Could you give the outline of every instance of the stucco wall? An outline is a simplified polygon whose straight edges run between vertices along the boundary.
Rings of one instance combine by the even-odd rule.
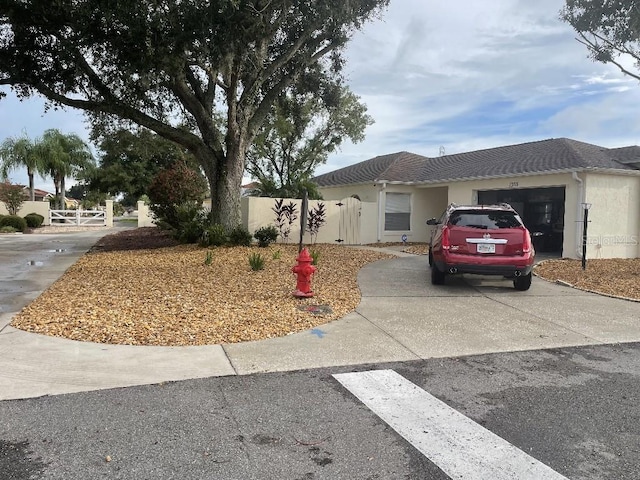
[[[344,244],[356,244],[369,243],[375,229],[371,224],[371,213],[376,211],[376,207],[348,197],[347,199],[333,200],[309,201],[308,210],[315,208],[320,202],[324,205],[326,213],[325,217],[326,223],[319,229],[317,237],[313,241],[315,243],[336,243],[336,239],[342,239]],[[277,199],[258,197],[243,197],[241,205],[243,226],[252,234],[261,227],[275,224],[276,215],[273,209]],[[295,243],[299,242],[302,199],[284,199],[285,206],[292,202],[296,207],[297,218],[291,226],[288,243]],[[308,244],[313,242],[309,232],[305,232],[303,242]],[[279,237],[278,242],[283,240]]]
[[[25,201],[20,208],[17,213],[19,216],[23,217],[31,213],[36,213],[44,217],[43,225],[50,225],[49,212],[49,201]],[[0,214],[4,215],[8,215],[8,212],[4,203],[0,201]]]
[[[590,203],[587,243],[587,258],[631,258],[640,256],[640,176],[630,176],[595,174],[589,173],[585,178],[586,193],[586,202]]]

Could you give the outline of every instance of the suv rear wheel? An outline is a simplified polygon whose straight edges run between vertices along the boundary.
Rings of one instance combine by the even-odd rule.
[[[431,267],[431,283],[434,285],[443,285],[445,282],[445,272],[441,272],[436,266],[434,263]]]
[[[517,277],[513,280],[514,288],[517,290],[521,291],[525,291],[529,289],[531,285],[532,281],[532,273],[529,273],[528,275]]]

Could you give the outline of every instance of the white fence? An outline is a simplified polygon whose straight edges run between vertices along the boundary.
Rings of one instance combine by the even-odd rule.
[[[49,224],[52,226],[107,226],[107,219],[106,212],[102,210],[84,210],[79,209],[75,210],[49,210]]]

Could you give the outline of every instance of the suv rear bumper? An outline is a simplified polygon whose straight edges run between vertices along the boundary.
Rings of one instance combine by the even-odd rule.
[[[436,258],[434,263],[440,271],[452,274],[457,273],[465,273],[485,275],[498,275],[510,277],[527,275],[532,271],[534,262],[534,255],[498,257],[499,256],[485,256],[453,254],[449,253],[442,256],[445,258]]]
[[[448,264],[444,262],[437,262],[436,260],[435,265],[440,271],[451,274],[464,273],[484,275],[497,275],[509,277],[522,276],[528,275],[532,270],[533,266],[531,265],[526,266],[512,265],[495,265],[473,264],[466,264],[462,263],[458,264]]]

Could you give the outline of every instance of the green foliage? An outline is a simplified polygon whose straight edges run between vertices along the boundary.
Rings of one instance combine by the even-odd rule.
[[[195,170],[182,161],[178,161],[170,167],[159,172],[154,178],[149,188],[149,197],[151,202],[150,209],[160,221],[164,222],[174,228],[178,228],[180,221],[178,217],[178,206],[184,206],[188,204],[195,208],[200,208],[207,190],[207,185],[201,173]]]
[[[180,243],[196,243],[201,239],[207,223],[207,215],[205,210],[196,204],[187,202],[180,204],[174,206],[175,222],[173,226],[174,232],[174,236]]]
[[[37,155],[45,159],[44,167],[49,174],[53,178],[58,208],[62,210],[66,208],[64,201],[66,194],[66,177],[87,177],[95,166],[93,156],[87,144],[77,134],[64,134],[56,129],[47,129],[40,140],[35,143],[34,149]]]
[[[113,205],[113,215],[117,217],[121,216],[125,213],[125,209],[122,203],[118,202],[114,202]]]
[[[599,62],[613,64],[622,72],[640,81],[640,38],[638,26],[640,22],[640,12],[637,2],[626,0],[604,0],[600,1],[586,0],[566,0],[566,4],[560,13],[561,18],[572,26],[579,36],[578,41],[586,46],[592,59]],[[623,58],[629,56],[635,62],[626,62]],[[631,65],[635,67],[636,71],[632,71]]]
[[[268,247],[272,243],[276,241],[278,236],[278,232],[275,226],[270,225],[268,226],[264,226],[260,228],[254,233],[254,237],[257,239],[259,247]]]
[[[203,232],[200,238],[200,246],[221,246],[226,244],[229,240],[229,238],[224,227],[220,224],[214,224],[206,227]]]
[[[284,204],[284,199],[279,199],[275,201],[275,205],[272,209],[276,215],[275,225],[278,230],[281,237],[285,243],[287,243],[291,231],[291,227],[297,218],[297,207],[292,201],[287,204]]]
[[[209,267],[212,263],[213,259],[213,252],[210,250],[208,250],[205,256],[204,264]]]
[[[325,217],[326,213],[325,207],[323,203],[319,202],[316,206],[308,211],[307,222],[307,229],[311,237],[312,243],[314,243],[320,228],[327,222]]]
[[[311,265],[317,265],[320,257],[320,252],[312,249],[309,253],[312,259]]]
[[[43,0],[4,0],[0,19],[3,34],[0,44],[0,79],[22,98],[38,93],[56,104],[85,110],[94,125],[104,124],[114,118],[148,128],[189,150],[196,157],[212,188],[212,221],[221,223],[229,230],[239,223],[240,186],[245,158],[243,146],[250,145],[274,104],[285,92],[321,92],[324,84],[341,84],[345,46],[353,34],[387,7],[389,0],[370,0],[216,1],[187,1],[137,2],[137,9],[122,1],[59,1]]]
[[[252,270],[255,271],[262,270],[264,269],[265,261],[261,254],[254,252],[249,255],[249,264]]]
[[[33,142],[27,135],[20,137],[9,137],[0,144],[0,177],[7,178],[10,171],[22,168],[26,168],[29,181],[29,199],[34,201],[34,177],[36,173],[43,174],[46,172],[45,161],[41,156],[36,153]]]
[[[7,181],[0,183],[0,201],[4,203],[10,215],[16,215],[19,210],[26,199],[26,196],[22,186],[12,184]]]
[[[23,218],[19,216],[15,215],[8,215],[0,219],[0,227],[8,226],[13,228],[17,231],[24,232],[27,227],[27,221]]]
[[[257,180],[260,186],[257,190],[257,195],[289,198],[302,198],[302,194],[305,189],[310,192],[310,198],[317,198],[317,188],[309,180],[316,168],[326,162],[328,155],[340,147],[344,139],[348,138],[355,143],[363,140],[365,128],[373,123],[373,119],[366,114],[366,107],[361,103],[359,98],[343,85],[341,80],[333,78],[310,81],[297,85],[282,95],[272,109],[248,153],[246,169],[248,174]]]
[[[43,216],[36,213],[29,213],[31,214],[27,214],[24,218],[29,228],[39,228],[42,224],[44,222],[44,218]]]
[[[236,246],[250,246],[252,242],[253,237],[250,232],[240,225],[235,228],[229,233],[229,244]]]
[[[10,226],[1,226],[0,229],[0,233],[14,233],[18,231],[14,228]]]
[[[279,260],[281,257],[281,251],[279,250],[277,250],[273,252],[272,257],[273,260]]]
[[[147,193],[153,179],[160,171],[169,167],[177,161],[184,161],[195,170],[199,169],[197,163],[193,156],[175,143],[165,139],[147,129],[142,128],[131,130],[101,124],[93,126],[92,137],[99,142],[99,148],[102,154],[100,158],[99,166],[92,176],[90,183],[91,188],[115,196],[122,196],[122,203],[126,206],[134,206],[139,198]]]

